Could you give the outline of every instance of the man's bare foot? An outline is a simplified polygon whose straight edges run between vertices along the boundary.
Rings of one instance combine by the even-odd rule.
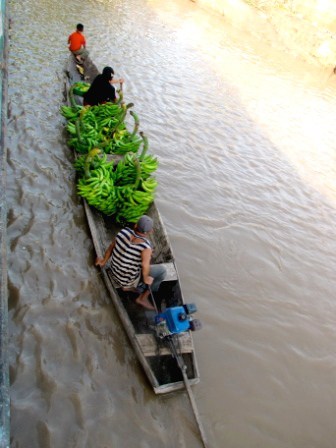
[[[141,294],[135,301],[136,303],[146,308],[147,309],[151,310],[155,310],[155,307],[149,302],[148,298],[148,294]]]
[[[75,56],[76,62],[81,65],[83,64],[83,61],[81,57],[79,56]]]

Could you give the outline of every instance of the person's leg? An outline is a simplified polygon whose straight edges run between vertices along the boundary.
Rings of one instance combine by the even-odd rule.
[[[149,302],[148,297],[150,293],[149,289],[146,289],[145,291],[136,298],[135,302],[140,305],[150,310],[155,310],[155,307]]]
[[[162,265],[151,265],[150,268],[150,274],[154,279],[151,288],[154,292],[158,291],[160,285],[166,276],[166,268]]]
[[[154,279],[150,289],[154,292],[158,291],[159,287],[161,283],[164,279],[166,275],[166,268],[161,265],[150,265],[150,275]],[[135,301],[137,304],[141,305],[146,308],[151,310],[155,310],[155,307],[150,303],[149,299],[150,291],[148,287],[141,281],[140,282],[137,287],[138,291],[140,294]]]
[[[72,52],[75,57],[76,61],[81,64],[83,63],[88,54],[88,52],[83,48],[80,49]]]
[[[78,63],[81,65],[83,64],[83,61],[79,53],[78,55],[78,52],[72,52],[72,54],[73,54],[76,61]]]
[[[81,49],[77,50],[74,52],[75,56],[79,56],[83,59],[84,59],[88,56],[89,52],[88,52],[85,47],[84,49],[83,46]]]
[[[83,48],[82,51],[81,55],[83,59],[86,59],[88,57],[89,53],[87,49]]]

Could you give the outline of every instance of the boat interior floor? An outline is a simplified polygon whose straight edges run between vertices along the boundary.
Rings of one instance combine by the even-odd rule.
[[[139,295],[139,293],[130,291],[123,291],[120,287],[117,291],[120,298],[135,328],[138,333],[148,333],[149,326],[153,325],[155,315],[157,314],[156,311],[149,310],[136,303],[135,300]],[[162,282],[158,291],[153,293],[153,296],[157,310],[160,312],[167,307],[177,306],[181,304],[181,293],[179,285],[177,281],[166,281]],[[151,302],[151,297],[149,299]]]

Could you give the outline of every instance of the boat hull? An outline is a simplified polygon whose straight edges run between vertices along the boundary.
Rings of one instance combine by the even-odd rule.
[[[138,359],[153,389],[156,394],[164,394],[183,389],[185,385],[181,370],[168,345],[156,337],[154,330],[156,312],[143,308],[134,302],[135,294],[122,292],[114,283],[110,270],[102,268],[102,276],[110,298],[116,309],[122,324]],[[154,227],[150,239],[154,249],[151,264],[164,264],[168,274],[154,297],[159,307],[181,306],[185,303],[183,297],[178,273],[170,242],[160,214],[154,202],[146,213],[153,219]],[[121,229],[112,218],[104,215],[93,207],[83,200],[86,215],[93,243],[97,257],[103,257],[106,249]],[[193,385],[199,382],[199,375],[191,330],[188,330],[176,336],[179,352],[186,367],[189,384]],[[73,57],[69,58],[66,70],[66,92],[68,92],[71,84],[83,79],[83,75],[79,72]],[[89,57],[84,64],[84,73],[85,81],[91,82],[99,72]],[[114,158],[118,160],[118,156]]]

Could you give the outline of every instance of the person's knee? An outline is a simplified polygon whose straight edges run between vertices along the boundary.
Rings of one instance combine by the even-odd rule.
[[[165,278],[167,274],[167,270],[166,270],[165,266],[161,265],[156,265],[155,268],[154,275],[156,279],[160,279],[161,281]]]
[[[150,274],[153,278],[152,290],[156,292],[159,288],[161,283],[165,278],[167,274],[167,271],[165,267],[161,265],[153,265],[150,270]]]
[[[166,276],[167,274],[167,269],[163,266],[162,267],[162,271],[161,276],[163,280]]]

